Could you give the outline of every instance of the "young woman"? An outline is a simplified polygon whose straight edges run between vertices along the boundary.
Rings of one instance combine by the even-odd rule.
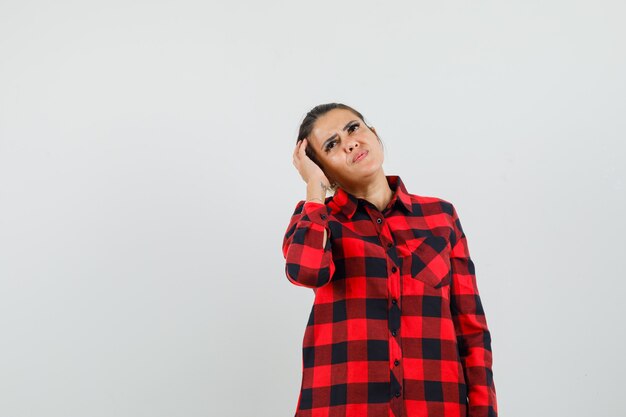
[[[362,114],[347,105],[331,103],[314,107],[302,121],[292,162],[307,185],[307,198],[297,203],[284,236],[282,249],[286,261],[285,274],[292,284],[313,289],[315,297],[303,338],[301,387],[295,417],[497,417],[496,392],[492,372],[491,338],[477,287],[474,268],[465,234],[454,206],[441,198],[410,194],[398,175],[385,175],[382,165],[384,158],[382,143],[375,129],[367,125]],[[325,197],[328,190],[335,192],[332,197]]]

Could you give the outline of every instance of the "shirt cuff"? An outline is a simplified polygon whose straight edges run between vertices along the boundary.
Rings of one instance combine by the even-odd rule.
[[[314,201],[306,201],[303,207],[303,213],[311,222],[322,225],[326,224],[328,221],[328,208],[325,204]]]

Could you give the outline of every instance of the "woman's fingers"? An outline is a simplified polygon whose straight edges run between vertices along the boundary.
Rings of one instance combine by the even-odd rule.
[[[296,163],[296,159],[298,154],[301,141],[298,141],[294,149],[292,157],[293,162],[294,166]]]
[[[303,153],[305,149],[305,145],[304,142],[307,138],[300,140],[296,145],[293,155],[293,159],[294,163],[295,164],[297,160],[298,159],[303,156]]]
[[[299,140],[296,144],[296,145],[294,149],[293,154],[294,160],[297,155],[299,151],[300,146],[302,142],[302,140]]]

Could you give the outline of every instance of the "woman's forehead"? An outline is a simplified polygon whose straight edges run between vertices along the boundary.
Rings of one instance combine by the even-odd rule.
[[[358,117],[350,111],[345,109],[333,109],[317,119],[312,130],[312,136],[319,141],[323,141],[333,134],[342,131],[348,123],[354,120],[358,120]]]

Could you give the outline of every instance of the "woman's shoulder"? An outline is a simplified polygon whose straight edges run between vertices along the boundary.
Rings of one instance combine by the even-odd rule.
[[[434,195],[416,194],[408,193],[412,201],[422,204],[436,204],[449,205],[453,204],[447,199],[439,196]]]
[[[447,198],[441,196],[435,195],[413,194],[409,194],[412,204],[420,207],[422,213],[426,212],[432,214],[441,213],[446,214],[452,216],[454,212],[454,206],[452,202]]]

